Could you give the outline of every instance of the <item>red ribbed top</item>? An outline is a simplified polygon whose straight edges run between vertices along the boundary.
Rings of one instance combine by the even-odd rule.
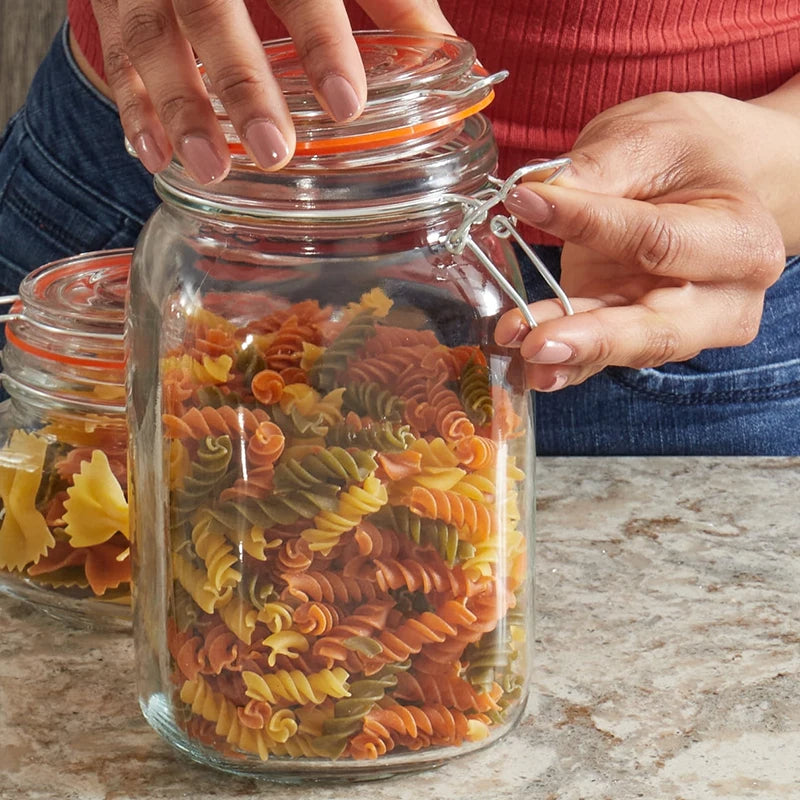
[[[511,77],[497,88],[496,100],[488,110],[501,150],[501,176],[533,158],[556,155],[570,148],[581,128],[601,110],[633,97],[663,90],[681,91],[702,90],[722,93],[739,99],[749,99],[769,92],[800,70],[800,0],[555,0],[441,0],[440,6],[459,34],[473,43],[482,62],[489,70],[510,69]],[[89,0],[68,0],[69,21],[83,54],[99,74],[103,74],[99,39]],[[257,29],[264,39],[284,37],[287,33],[262,0],[246,0]],[[374,27],[362,10],[349,1],[350,20],[354,30]]]

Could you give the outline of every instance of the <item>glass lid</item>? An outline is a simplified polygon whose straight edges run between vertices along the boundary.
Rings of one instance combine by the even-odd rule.
[[[124,361],[123,338],[125,301],[131,257],[131,249],[121,249],[80,255],[42,266],[25,277],[20,286],[19,299],[13,306],[6,332],[8,341],[18,348],[41,358],[76,365],[118,368]]]
[[[308,155],[353,151],[406,141],[443,128],[477,113],[489,104],[494,96],[493,85],[507,77],[506,71],[490,75],[477,63],[474,47],[467,41],[454,36],[376,31],[354,33],[366,71],[368,96],[364,111],[358,119],[343,123],[335,122],[319,104],[311,89],[292,40],[286,39],[264,43],[264,49],[274,74],[282,88],[292,115],[297,135],[296,151]],[[213,106],[233,153],[242,154],[244,149],[219,99],[214,95],[204,73],[204,78]]]

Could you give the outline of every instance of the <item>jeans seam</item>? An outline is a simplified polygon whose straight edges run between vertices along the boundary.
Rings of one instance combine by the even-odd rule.
[[[17,195],[16,197],[7,199],[9,203],[25,216],[29,218],[43,234],[49,236],[53,244],[66,247],[73,252],[78,252],[84,248],[80,241],[73,238],[68,230],[54,223],[52,219],[43,215],[36,207],[29,203],[21,196]],[[113,235],[112,229],[107,238]]]
[[[783,399],[794,396],[800,397],[800,380],[792,381],[775,386],[744,389],[740,391],[731,390],[721,391],[679,393],[667,391],[659,391],[639,386],[635,382],[627,380],[622,374],[607,369],[606,375],[613,382],[621,387],[666,405],[697,405],[711,402],[736,403],[762,401],[768,399]]]

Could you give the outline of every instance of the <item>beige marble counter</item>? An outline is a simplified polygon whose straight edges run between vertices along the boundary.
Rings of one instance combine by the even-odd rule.
[[[15,800],[144,800],[279,797],[288,800],[418,800],[506,799],[545,800],[716,800],[800,798],[800,459],[541,459],[538,467],[537,644],[533,697],[521,726],[498,745],[430,772],[368,784],[285,786],[230,777],[187,762],[151,731],[139,713],[131,683],[132,647],[128,637],[69,629],[10,599],[0,599],[0,798]]]

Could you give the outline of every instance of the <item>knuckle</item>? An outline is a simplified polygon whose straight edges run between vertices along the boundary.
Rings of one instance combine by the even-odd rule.
[[[122,97],[115,97],[115,101],[117,105],[119,116],[127,132],[131,127],[135,127],[139,120],[142,107],[140,100],[135,94],[129,94]]]
[[[732,219],[729,236],[732,251],[739,266],[738,273],[740,279],[749,284],[763,288],[768,287],[779,278],[785,266],[786,252],[781,232],[776,222],[759,208],[755,208],[749,213],[737,215]]]
[[[215,70],[212,83],[224,106],[229,110],[233,107],[246,104],[252,101],[253,97],[261,88],[262,82],[258,73],[253,67],[237,64]]]
[[[576,211],[571,221],[565,219],[564,224],[566,230],[564,237],[579,243],[592,243],[602,236],[607,227],[607,221],[604,215],[597,206],[589,202],[584,202]]]
[[[319,54],[341,49],[343,43],[340,37],[333,31],[323,24],[313,25],[304,31],[302,39],[298,43],[298,52],[302,62]]]
[[[758,240],[759,244],[756,262],[754,266],[754,277],[760,285],[765,288],[773,284],[780,276],[785,268],[786,260],[786,250],[781,233],[776,224],[770,224]]]
[[[636,369],[658,366],[674,361],[683,360],[679,355],[681,342],[680,336],[676,330],[668,326],[653,328],[648,327],[644,344],[638,356],[631,360],[630,366]]]
[[[184,95],[177,94],[163,97],[159,103],[157,109],[157,113],[159,118],[166,127],[173,129],[179,127],[178,123],[180,119],[184,118],[195,105],[190,99]]]
[[[131,62],[127,52],[121,45],[110,45],[104,53],[104,70],[108,84],[113,87],[120,82],[131,67]]]
[[[175,9],[183,24],[191,28],[202,28],[207,23],[214,23],[231,5],[231,0],[173,0]]]
[[[149,53],[154,46],[164,41],[168,36],[173,26],[168,15],[157,8],[138,6],[129,11],[120,22],[120,33],[125,50],[133,61]]]
[[[739,320],[738,331],[738,335],[733,343],[737,345],[744,345],[748,344],[754,340],[759,332],[761,320],[761,307],[748,306],[742,313]]]
[[[631,259],[638,268],[650,274],[659,275],[669,275],[680,254],[680,240],[671,224],[661,216],[655,215],[646,220],[637,228],[632,231],[632,250]]]

